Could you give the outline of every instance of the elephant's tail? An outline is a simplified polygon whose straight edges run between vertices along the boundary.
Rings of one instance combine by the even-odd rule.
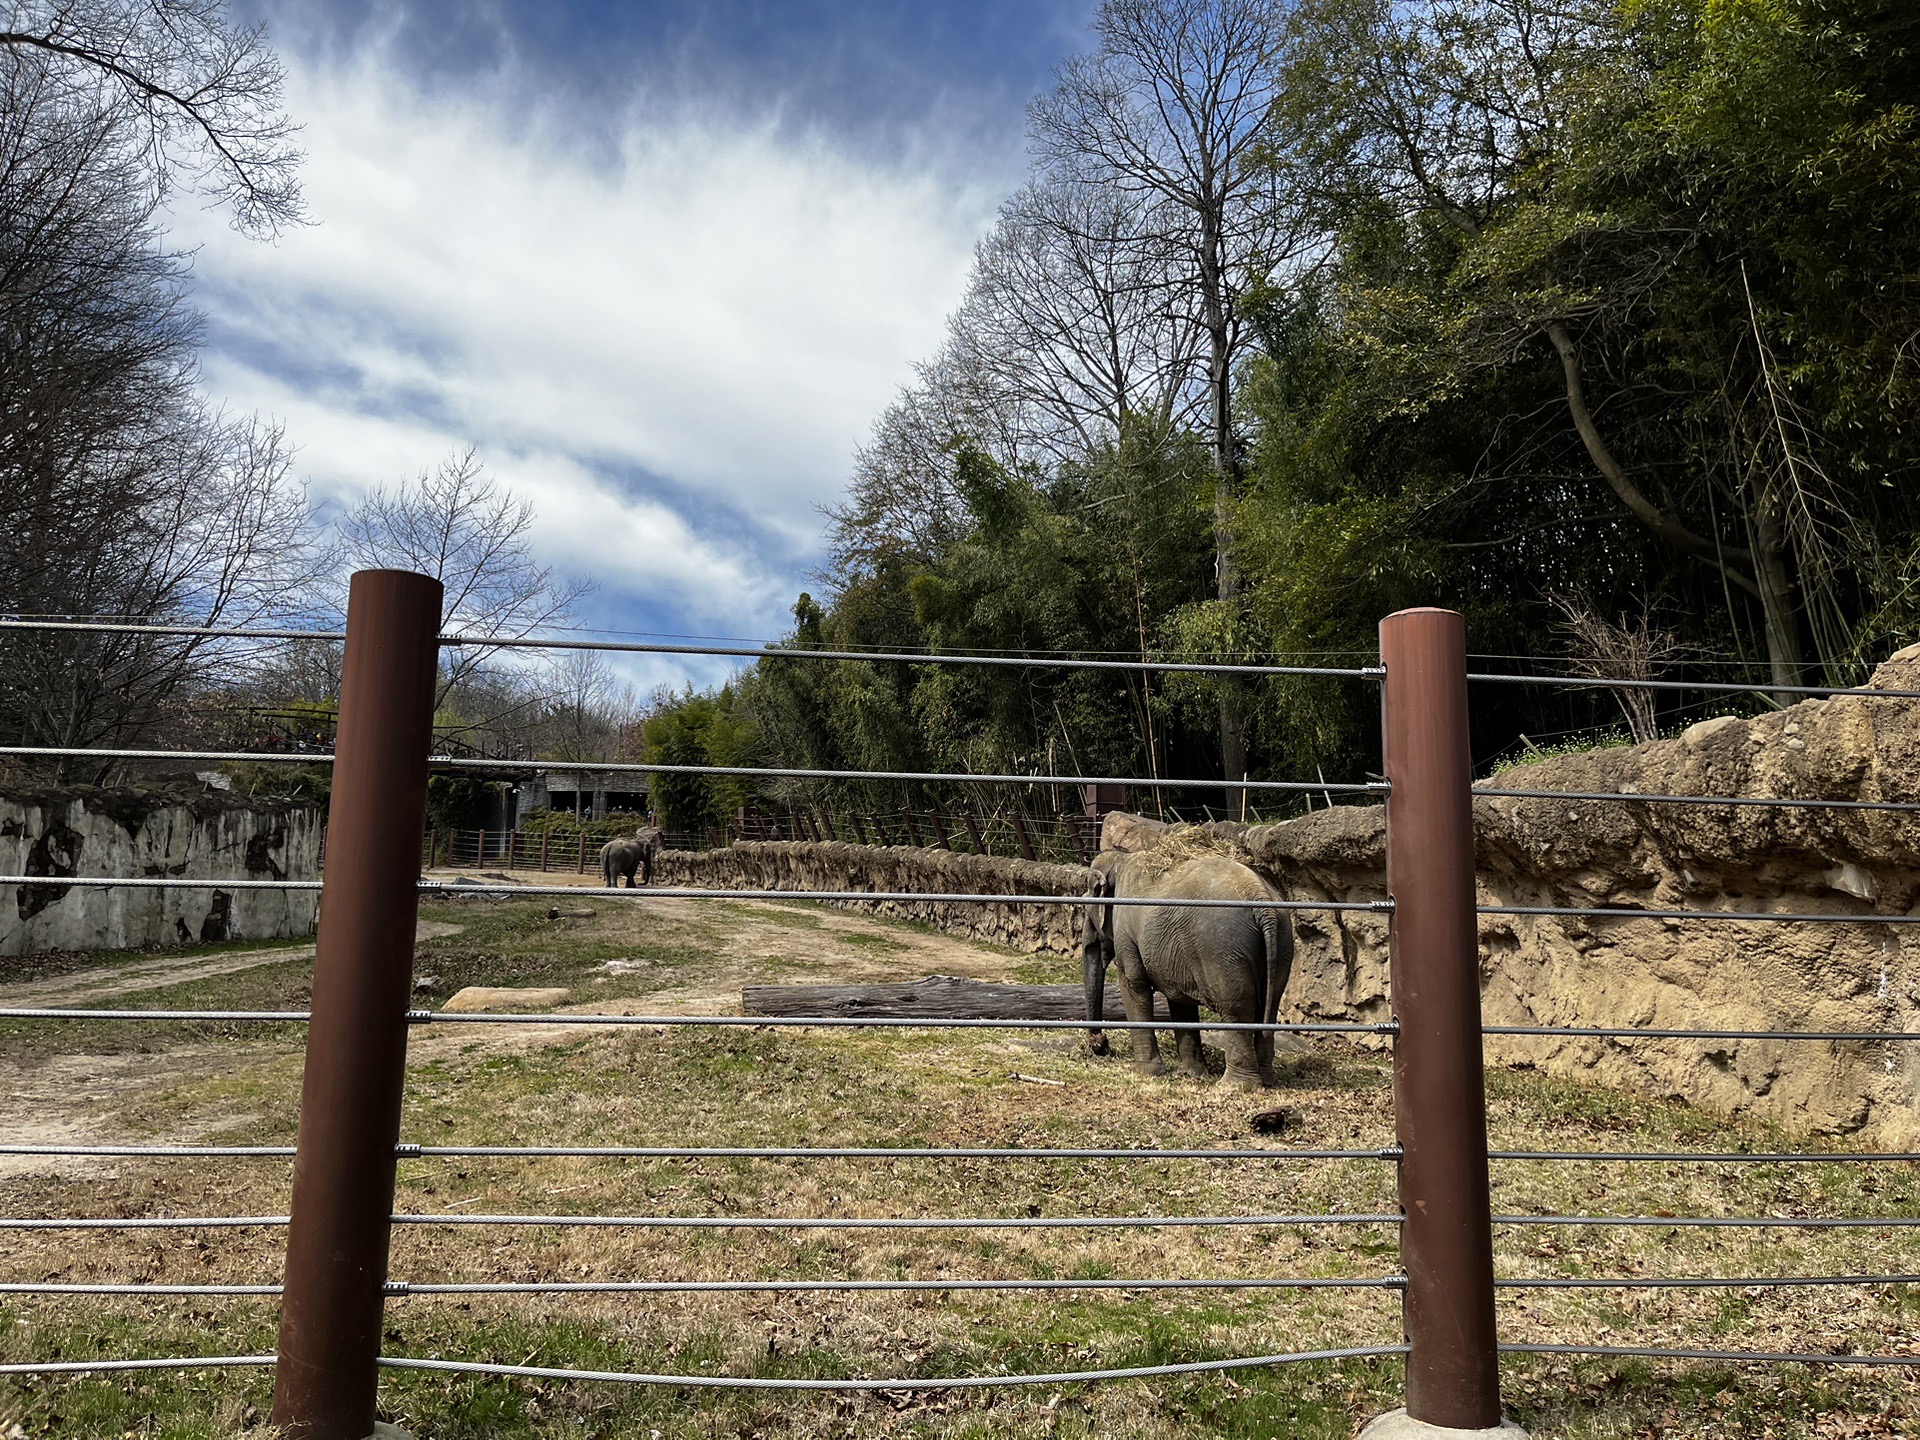
[[[1266,961],[1265,991],[1262,1009],[1262,1024],[1275,1024],[1282,994],[1290,977],[1294,943],[1290,913],[1276,908],[1258,911],[1265,942]]]

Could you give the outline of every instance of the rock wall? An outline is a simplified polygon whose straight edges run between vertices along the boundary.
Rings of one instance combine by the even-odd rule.
[[[1484,917],[1480,930],[1483,1012],[1488,1024],[1920,1032],[1920,926],[1879,922],[1795,924],[1632,919],[1634,910],[1671,908],[1910,916],[1920,912],[1920,814],[1481,797],[1474,804],[1482,904],[1615,907],[1619,918]],[[1752,719],[1722,718],[1697,724],[1677,738],[1556,758],[1503,772],[1494,788],[1920,802],[1920,700],[1845,696],[1805,702]],[[1871,1132],[1890,1146],[1920,1143],[1920,1042],[1578,1040],[1493,1037],[1489,1057],[1770,1119],[1798,1132]],[[660,873],[674,882],[817,888],[1078,892],[1080,869],[900,848],[765,843],[667,861]],[[1340,807],[1271,826],[1206,826],[1211,840],[1240,853],[1289,899],[1384,899],[1384,810],[1378,807]],[[1386,1019],[1389,1013],[1386,916],[1297,912],[1297,960],[1282,1014],[1291,1019]],[[1075,952],[1074,911],[881,903],[873,908],[1029,951]],[[1920,690],[1920,646],[1896,654],[1874,676],[1875,688]],[[1103,844],[1153,844],[1156,826],[1110,816]]]
[[[842,842],[739,842],[725,848],[699,853],[667,851],[660,856],[653,873],[657,885],[796,890],[863,890],[932,893],[1081,895],[1086,889],[1087,872],[1081,867],[908,847],[872,847]],[[1008,946],[1029,953],[1078,954],[1079,910],[1068,907],[883,900],[847,903],[845,907],[922,923],[961,937]]]
[[[0,955],[211,943],[225,940],[293,938],[314,932],[318,893],[208,889],[115,889],[60,885],[58,877],[71,875],[240,879],[317,879],[323,813],[315,806],[244,799],[224,792],[160,788],[137,790],[88,787],[38,790],[18,788],[0,796],[0,861],[15,875],[47,876],[46,883],[16,885],[0,903]]]

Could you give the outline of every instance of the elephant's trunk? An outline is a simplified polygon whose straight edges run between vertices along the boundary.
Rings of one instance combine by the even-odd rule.
[[[1096,1055],[1108,1054],[1108,1042],[1099,1023],[1105,1018],[1104,989],[1106,972],[1110,957],[1110,907],[1089,904],[1085,907],[1082,931],[1083,971],[1087,1019],[1093,1023],[1089,1029],[1089,1052]],[[1089,896],[1099,896],[1107,893],[1103,878],[1096,874],[1089,888]]]

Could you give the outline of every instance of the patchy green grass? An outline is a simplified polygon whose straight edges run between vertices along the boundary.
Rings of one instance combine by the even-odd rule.
[[[612,1032],[427,1025],[414,1031],[401,1136],[424,1145],[1380,1147],[1393,1135],[1386,1053],[1329,1038],[1280,1055],[1280,1094],[1235,1095],[1179,1078],[1144,1080],[1065,1034],[629,1027]],[[694,1375],[911,1378],[1119,1367],[1387,1342],[1399,1337],[1398,1294],[1380,1290],[1128,1290],[409,1297],[388,1305],[389,1354]],[[465,1157],[403,1159],[395,1200],[401,1212],[633,1216],[1060,1217],[1393,1211],[1393,1169],[1379,1160],[1310,1161],[1262,1161]],[[1294,1365],[1148,1382],[833,1396],[388,1372],[382,1410],[428,1440],[755,1436],[1340,1437],[1398,1400],[1401,1366],[1393,1359]],[[1392,1225],[826,1230],[396,1226],[392,1274],[413,1281],[1251,1277],[1381,1278],[1398,1268]],[[464,928],[422,943],[416,969],[456,984],[559,984],[611,1009],[726,1008],[767,972],[869,976],[925,941],[907,926],[796,907],[612,902],[589,891],[557,922],[539,905],[463,901],[430,907],[426,917]],[[1920,1387],[1904,1372],[1510,1356],[1503,1367],[1510,1412],[1541,1438],[1910,1435],[1920,1428]],[[1920,1286],[1811,1289],[1501,1291],[1501,1332],[1511,1340],[1862,1352],[1920,1351]],[[1907,1164],[1503,1163],[1493,1173],[1497,1213],[1914,1214],[1920,1168]],[[301,1067],[298,1031],[189,1032],[139,1026],[147,1051],[88,1051],[121,1090],[71,1103],[70,1119],[107,1139],[192,1134],[263,1143],[291,1138]],[[1499,1227],[1496,1262],[1505,1277],[1920,1273],[1920,1241],[1911,1232]],[[268,1373],[222,1371],[0,1380],[0,1434],[265,1438]],[[1766,1127],[1518,1068],[1489,1074],[1493,1147],[1504,1150],[1791,1149],[1810,1143]],[[0,1308],[0,1360],[270,1352],[275,1338],[270,1301],[9,1298]],[[0,1181],[0,1211],[13,1215],[274,1214],[286,1207],[287,1163],[153,1160],[15,1171]],[[6,1234],[0,1280],[254,1282],[278,1278],[280,1231]],[[298,965],[272,964],[142,995],[140,1003],[268,1005],[304,984]],[[955,965],[1006,978],[1071,981],[1078,966],[952,943]],[[1282,1103],[1294,1116],[1283,1138],[1256,1137],[1253,1116]],[[65,1045],[105,1043],[111,1026],[59,1028]]]

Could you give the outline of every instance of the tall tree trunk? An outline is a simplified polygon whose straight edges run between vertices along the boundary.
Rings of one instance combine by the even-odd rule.
[[[1803,683],[1805,659],[1801,639],[1788,543],[1777,500],[1771,493],[1763,493],[1756,505],[1754,519],[1754,548],[1755,574],[1763,616],[1772,682],[1789,687]],[[1785,705],[1792,697],[1783,693],[1775,698]]]
[[[1219,217],[1211,212],[1202,214],[1200,268],[1203,320],[1209,338],[1208,377],[1212,458],[1215,474],[1213,529],[1215,545],[1216,596],[1228,613],[1236,609],[1242,586],[1234,554],[1233,508],[1239,492],[1240,462],[1232,426],[1230,322],[1224,289],[1223,246]],[[1223,678],[1218,689],[1223,779],[1231,781],[1246,777],[1248,764],[1243,697]],[[1223,791],[1230,818],[1241,818],[1246,807],[1246,792],[1238,788]]]

